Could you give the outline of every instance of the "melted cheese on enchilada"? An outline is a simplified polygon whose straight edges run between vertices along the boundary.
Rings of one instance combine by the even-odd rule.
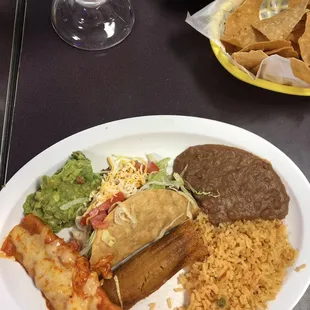
[[[14,256],[24,267],[34,280],[35,284],[42,292],[47,301],[48,308],[52,310],[95,310],[102,309],[117,310],[121,308],[111,303],[101,287],[96,273],[89,270],[89,264],[86,258],[81,256],[66,243],[55,235],[36,217],[32,215],[28,215],[24,219],[21,224],[13,228],[3,245],[2,250],[9,256]]]

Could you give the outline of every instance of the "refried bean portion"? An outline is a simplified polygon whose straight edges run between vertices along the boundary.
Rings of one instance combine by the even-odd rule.
[[[174,162],[174,172],[181,174],[183,171],[183,177],[189,189],[195,189],[194,195],[202,210],[209,215],[209,219],[212,224],[216,225],[220,223],[239,220],[251,220],[260,218],[268,220],[285,218],[288,212],[289,197],[286,192],[284,185],[270,163],[246,151],[237,148],[221,145],[208,144],[190,147],[179,155],[178,155]],[[213,196],[205,195],[209,191]]]

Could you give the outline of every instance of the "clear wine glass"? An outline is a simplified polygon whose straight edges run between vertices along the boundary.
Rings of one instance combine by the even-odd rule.
[[[52,25],[59,36],[67,43],[75,47],[86,50],[101,50],[110,48],[123,41],[130,33],[133,27],[135,19],[130,0],[53,0],[52,7]]]

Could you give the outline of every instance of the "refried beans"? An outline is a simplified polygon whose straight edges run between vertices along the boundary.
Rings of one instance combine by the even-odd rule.
[[[209,220],[215,225],[224,222],[240,220],[251,220],[259,218],[268,220],[285,218],[288,212],[289,197],[286,192],[284,185],[270,163],[246,151],[233,147],[221,145],[208,144],[190,147],[182,153],[178,155],[174,162],[174,172],[181,174],[183,171],[183,177],[189,189],[196,189],[194,195],[202,210],[209,215]],[[205,195],[205,192],[210,192],[212,196]]]

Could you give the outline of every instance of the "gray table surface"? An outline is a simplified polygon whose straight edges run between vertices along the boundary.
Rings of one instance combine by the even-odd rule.
[[[11,51],[11,47],[13,34],[13,30],[15,11],[15,1],[5,0],[1,0],[0,3],[0,132],[2,132],[3,121],[6,99],[8,83]]]
[[[206,5],[208,1],[172,0],[133,0],[137,19],[133,32],[123,43],[108,51],[95,53],[81,51],[70,47],[60,40],[53,30],[50,23],[50,0],[28,0],[27,15],[14,122],[8,171],[10,177],[30,159],[43,150],[61,139],[86,128],[116,119],[149,114],[173,114],[190,115],[214,119],[236,125],[258,134],[273,143],[288,155],[310,179],[310,99],[283,95],[256,88],[238,81],[223,69],[212,53],[208,40],[188,26],[184,21],[188,10],[192,12]],[[296,310],[310,310],[310,290],[297,305]]]

